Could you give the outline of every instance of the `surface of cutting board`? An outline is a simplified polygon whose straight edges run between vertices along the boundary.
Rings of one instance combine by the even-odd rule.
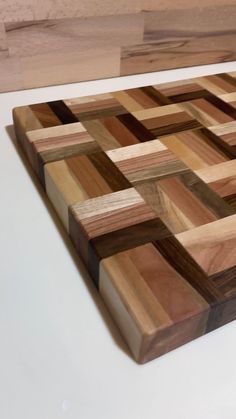
[[[136,360],[143,363],[163,354],[236,318],[236,73],[216,75],[111,93],[31,105],[13,109],[14,122],[17,137],[41,183],[65,227]]]

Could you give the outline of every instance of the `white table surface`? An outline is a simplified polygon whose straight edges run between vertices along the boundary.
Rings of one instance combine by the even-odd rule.
[[[7,419],[159,419],[236,419],[236,322],[229,324],[149,363],[141,366],[133,361],[118,331],[97,292],[78,261],[75,253],[49,202],[44,196],[34,176],[14,144],[11,110],[15,106],[97,93],[191,77],[210,73],[236,70],[236,63],[230,63],[113,79],[1,94],[0,99],[0,419]]]

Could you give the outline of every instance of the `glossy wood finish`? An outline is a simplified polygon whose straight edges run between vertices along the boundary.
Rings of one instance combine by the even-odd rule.
[[[44,0],[40,2],[33,0],[22,1],[18,0],[5,0],[0,9],[0,91],[7,91],[102,78],[141,73],[180,67],[236,60],[235,33],[235,20],[236,8],[234,0],[195,0],[190,2],[186,0],[167,1],[159,0],[139,0],[123,1],[104,0],[100,1],[92,0],[81,1],[73,0]],[[222,90],[222,81],[216,89]]]
[[[212,330],[236,318],[236,121],[236,73],[230,73],[112,93],[26,106],[14,109],[13,114],[17,137],[39,179],[56,210],[99,291],[138,362],[144,363]]]

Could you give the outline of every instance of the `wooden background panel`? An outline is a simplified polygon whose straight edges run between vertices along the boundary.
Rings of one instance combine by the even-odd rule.
[[[149,72],[173,68],[236,60],[236,45],[235,41],[236,29],[235,17],[236,11],[236,2],[232,0],[201,0],[189,3],[185,0],[180,0],[174,4],[169,0],[165,1],[140,0],[112,2],[108,0],[100,2],[92,0],[86,2],[72,0],[68,1],[45,0],[39,4],[36,0],[18,1],[5,1],[0,9],[0,92],[87,80]]]
[[[225,6],[200,8],[194,8],[182,10],[173,10],[169,9],[156,12],[147,12],[144,16],[145,22],[143,43],[133,46],[125,46],[122,49],[121,62],[121,75],[133,74],[134,70],[138,73],[195,65],[197,65],[235,60],[236,56],[235,40],[236,32],[236,24],[235,20],[236,6],[232,5]]]
[[[188,1],[190,0],[178,0],[174,2],[172,1],[174,0],[141,0],[141,9],[144,11],[151,11],[168,10],[172,10],[173,8],[178,9],[188,9],[190,6],[190,2],[192,8],[202,8],[212,6],[223,6],[231,4],[235,3],[234,2],[234,0],[191,0],[191,2]],[[174,3],[174,8],[173,6]]]
[[[143,42],[144,24],[144,17],[140,14],[100,17],[85,19],[78,18],[36,21],[23,22],[19,23],[5,23],[5,38],[7,38],[7,45],[10,56],[27,56],[58,52],[77,51],[83,51],[88,49],[101,48],[108,46],[113,47],[118,46],[135,45]]]
[[[94,16],[115,15],[129,13],[141,12],[141,0],[121,0],[117,1],[111,0],[40,0],[42,1],[34,0],[0,0],[0,20],[5,21],[12,21],[16,22],[30,20],[54,19],[61,18],[83,17]]]

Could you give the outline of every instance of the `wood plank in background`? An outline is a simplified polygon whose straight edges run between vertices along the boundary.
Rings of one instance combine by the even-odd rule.
[[[0,10],[0,68],[3,75],[0,79],[0,91],[13,90],[94,79],[141,73],[173,68],[230,61],[236,58],[235,36],[236,32],[235,22],[236,4],[231,0],[214,0],[188,2],[184,0],[175,2],[159,0],[154,2],[138,0],[114,2],[110,0],[71,1],[44,0],[43,4],[35,0],[28,0],[24,2],[6,0]]]

